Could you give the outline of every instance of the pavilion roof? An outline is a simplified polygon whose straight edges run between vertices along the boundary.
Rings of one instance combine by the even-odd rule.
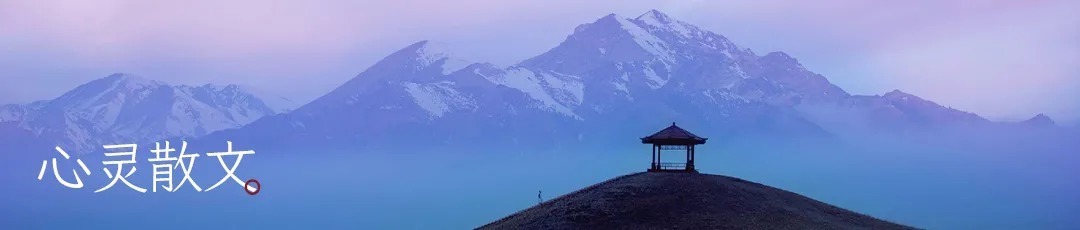
[[[649,144],[693,145],[704,144],[708,138],[703,138],[677,126],[673,121],[672,125],[649,136],[641,138],[642,143]]]

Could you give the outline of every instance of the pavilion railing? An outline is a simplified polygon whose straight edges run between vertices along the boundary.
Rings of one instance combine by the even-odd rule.
[[[685,163],[659,163],[658,166],[661,170],[683,170],[687,168]]]

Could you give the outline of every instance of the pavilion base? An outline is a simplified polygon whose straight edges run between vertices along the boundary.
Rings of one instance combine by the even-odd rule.
[[[697,173],[699,172],[695,169],[691,168],[685,169],[665,169],[655,168],[651,168],[646,171],[648,172],[672,172],[691,173]]]
[[[663,163],[656,163],[652,164],[648,171],[649,172],[686,172],[697,173],[695,168],[693,162],[687,163],[669,163],[665,162]]]

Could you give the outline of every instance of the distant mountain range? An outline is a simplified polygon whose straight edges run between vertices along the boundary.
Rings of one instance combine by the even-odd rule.
[[[433,41],[421,41],[394,52],[334,90],[295,110],[268,117],[284,110],[233,86],[172,86],[119,74],[83,85],[57,99],[24,105],[9,105],[0,110],[0,121],[17,121],[23,127],[66,144],[89,146],[102,143],[88,139],[148,141],[173,136],[199,136],[220,131],[203,139],[240,139],[256,143],[347,143],[353,145],[408,145],[402,142],[459,145],[502,143],[516,145],[542,145],[568,141],[599,141],[645,135],[676,121],[717,140],[744,135],[790,136],[823,136],[852,131],[897,131],[944,127],[998,125],[973,113],[959,111],[898,90],[879,95],[852,95],[819,74],[806,69],[794,58],[780,51],[762,55],[738,46],[725,37],[652,10],[631,19],[611,14],[577,27],[562,43],[546,52],[508,67],[464,60]],[[1051,119],[1041,115],[1021,124],[1053,126]]]
[[[674,121],[704,131],[716,140],[745,135],[789,136],[794,135],[826,135],[854,131],[900,131],[944,127],[990,126],[997,124],[975,114],[950,108],[898,90],[879,95],[851,95],[821,75],[807,70],[794,58],[780,51],[759,55],[735,44],[723,36],[674,19],[655,9],[633,18],[625,18],[612,14],[579,26],[562,43],[546,52],[508,67],[462,60],[435,42],[421,41],[393,53],[335,90],[292,112],[261,120],[241,129],[224,132],[212,138],[253,138],[252,142],[323,141],[361,145],[406,145],[400,142],[467,145],[503,143],[543,145],[563,141],[600,141],[648,134]],[[254,135],[270,132],[274,135]]]
[[[258,97],[235,84],[222,86],[208,84],[201,86],[172,85],[127,74],[115,74],[82,85],[54,99],[39,101],[23,105],[13,104],[0,106],[0,125],[7,126],[7,132],[20,129],[37,137],[42,141],[53,143],[71,152],[84,152],[100,150],[102,144],[146,143],[171,137],[188,137],[199,136],[224,129],[237,128],[263,117],[290,110],[290,100],[278,97]]]

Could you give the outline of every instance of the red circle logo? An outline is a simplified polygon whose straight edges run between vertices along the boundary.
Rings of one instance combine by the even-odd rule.
[[[244,191],[250,195],[254,195],[258,194],[261,190],[261,185],[257,180],[253,179],[248,179],[250,180],[247,180],[244,186]],[[254,186],[251,185],[254,184]]]

